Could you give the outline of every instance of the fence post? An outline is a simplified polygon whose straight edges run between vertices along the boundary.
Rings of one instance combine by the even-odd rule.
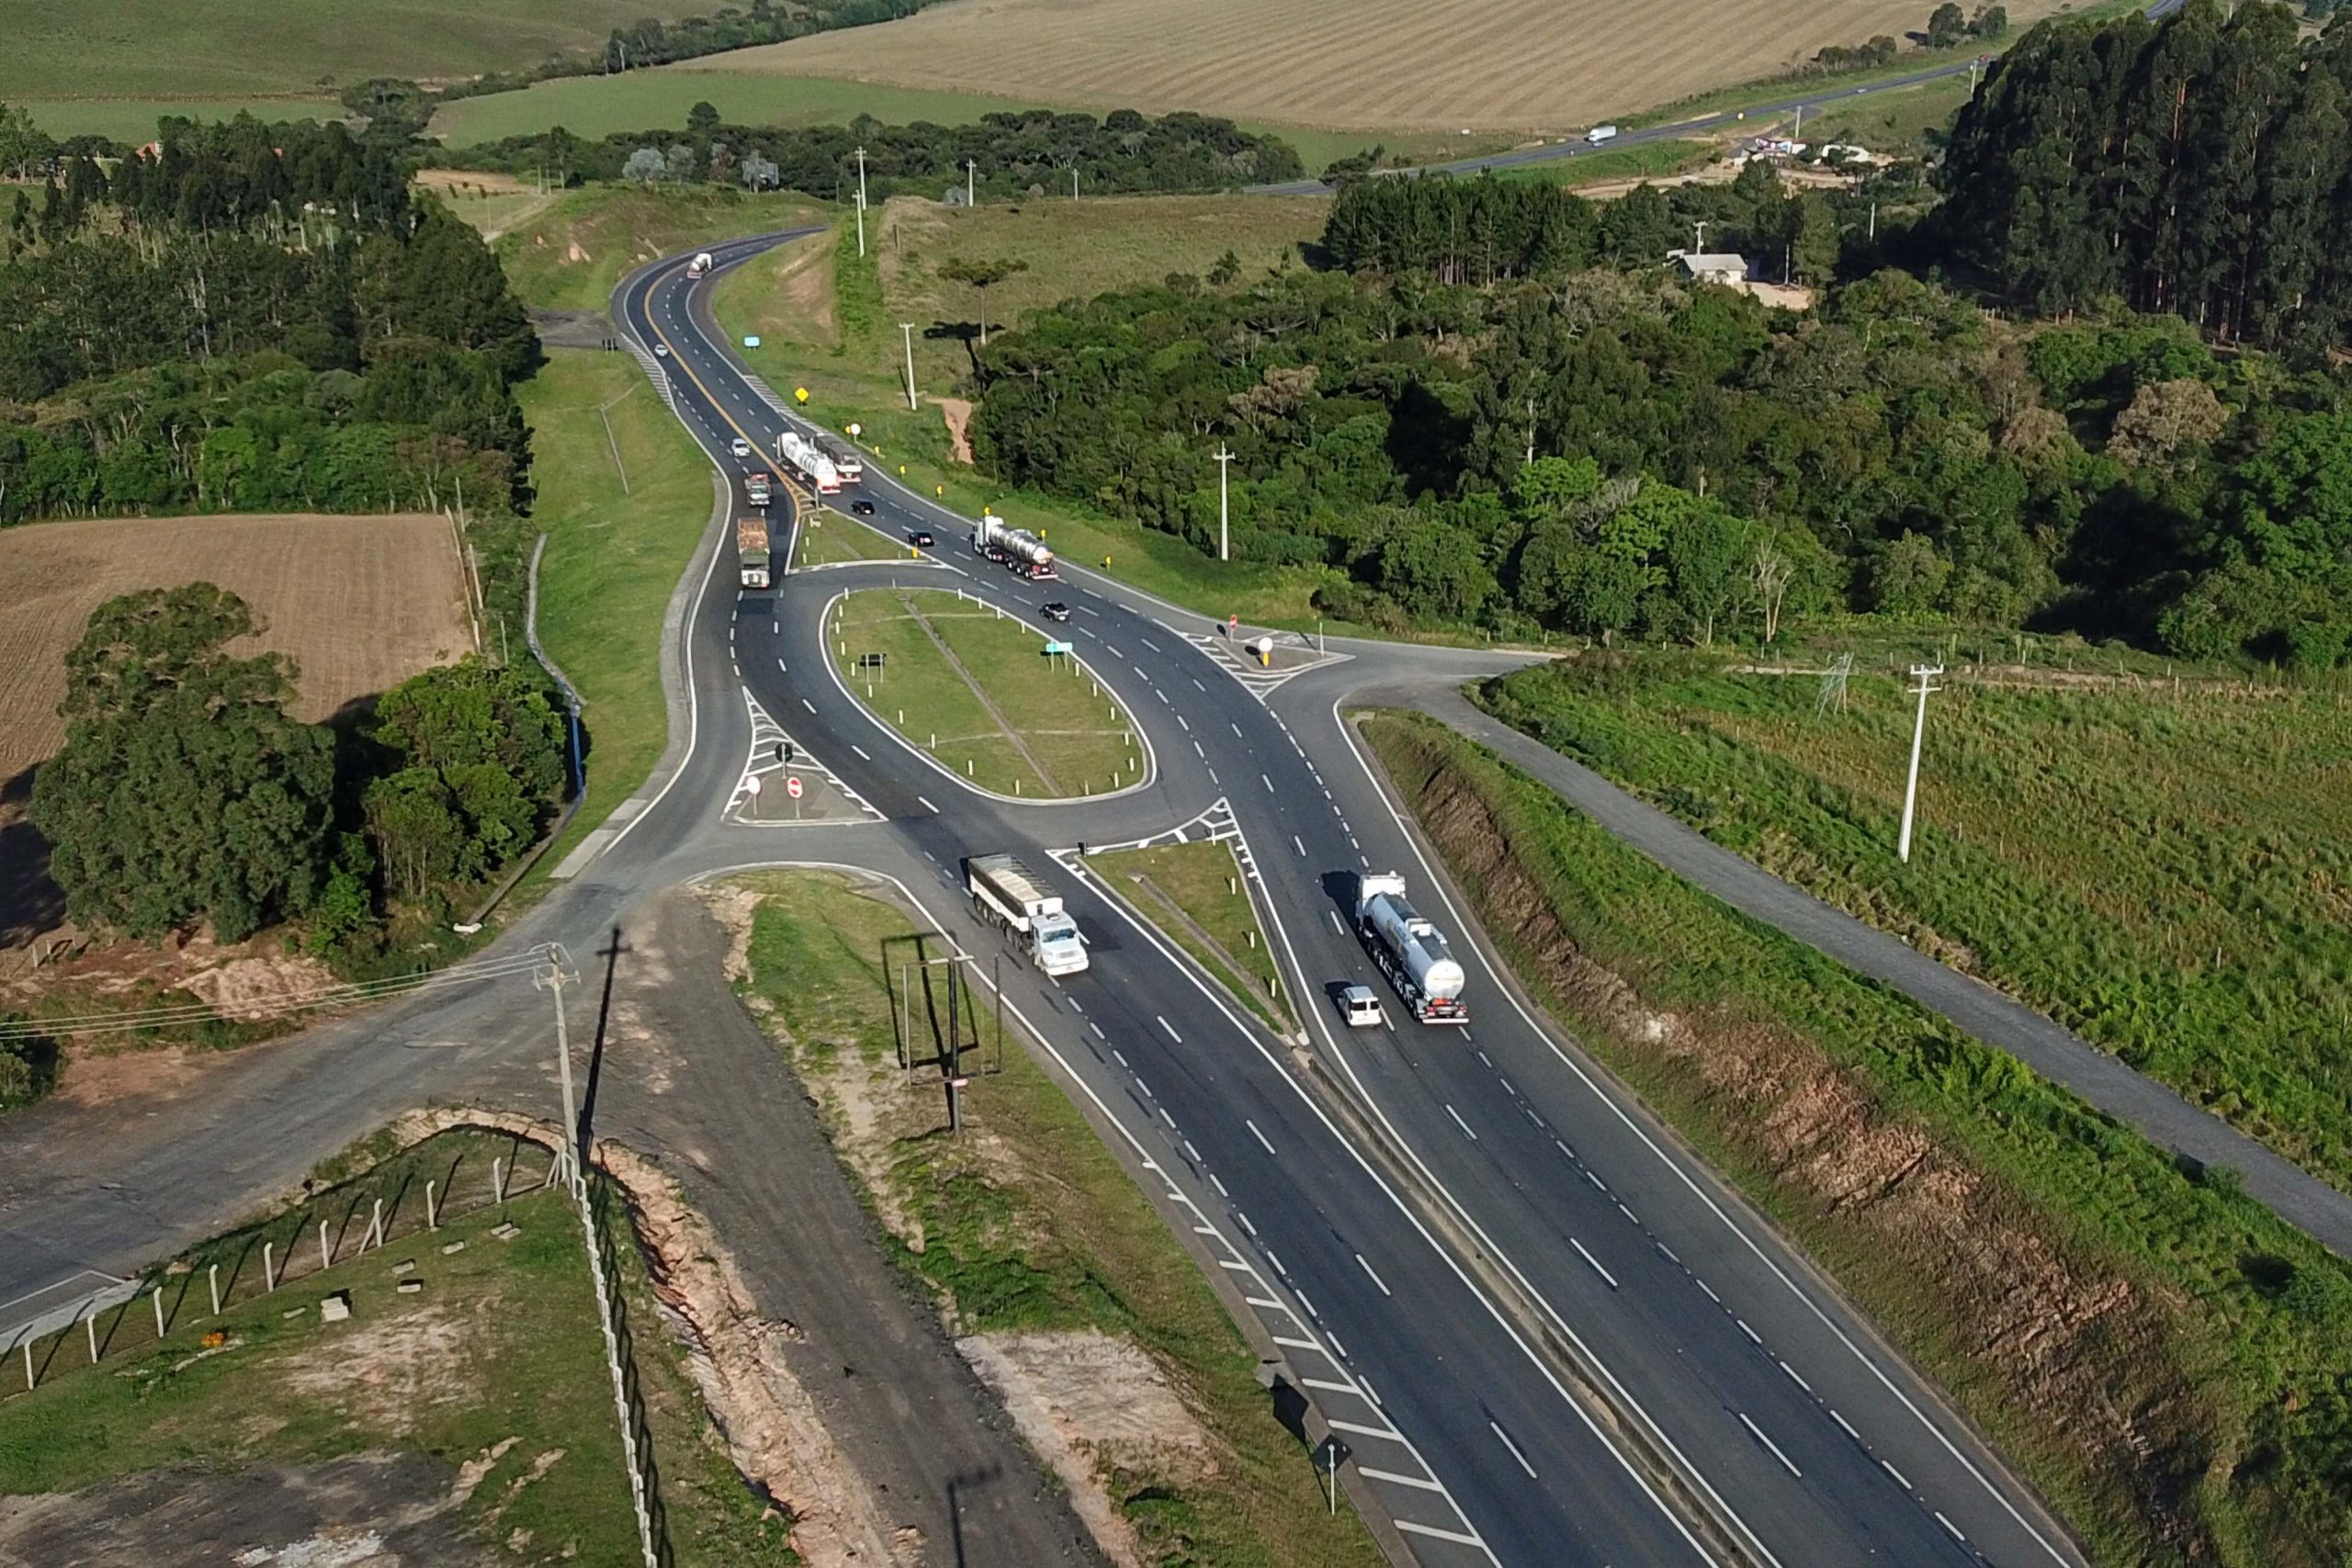
[[[493,1157],[493,1186],[494,1201],[502,1205],[505,1202],[503,1157]]]
[[[331,1256],[329,1241],[329,1222],[322,1220],[319,1226],[319,1243],[322,1260],[321,1268],[322,1271],[331,1267]]]
[[[429,1179],[425,1185],[425,1201],[428,1217],[428,1229],[437,1231],[437,1211],[435,1203],[435,1183]]]
[[[218,1316],[220,1307],[218,1264],[214,1263],[209,1266],[208,1273],[211,1307],[210,1315]]]
[[[96,1309],[95,1304],[85,1315],[85,1325],[91,1365],[96,1365],[98,1359],[98,1352],[95,1328],[95,1318]]]
[[[274,1293],[276,1286],[276,1276],[274,1265],[274,1243],[265,1241],[264,1248],[264,1263],[266,1285],[266,1293]]]
[[[161,1287],[159,1283],[153,1289],[151,1297],[156,1328],[156,1336],[159,1342],[164,1336],[164,1315],[161,1302]]]
[[[26,1387],[28,1392],[35,1386],[35,1377],[32,1354],[32,1342],[28,1337],[22,1346],[26,1375]]]

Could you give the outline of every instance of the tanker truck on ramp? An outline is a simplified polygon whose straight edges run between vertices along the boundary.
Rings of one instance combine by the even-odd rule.
[[[1058,574],[1053,553],[1039,536],[1008,525],[1004,520],[984,512],[975,527],[971,541],[976,553],[1030,581],[1057,580]]]
[[[764,590],[771,586],[771,558],[768,531],[764,519],[746,517],[737,521],[740,581],[742,588]]]
[[[1357,913],[1358,934],[1377,964],[1419,1022],[1467,1024],[1467,1009],[1460,999],[1465,978],[1462,965],[1452,958],[1445,937],[1407,901],[1404,877],[1394,873],[1359,877]]]
[[[1009,853],[972,856],[966,861],[967,886],[979,918],[988,924],[1025,936],[1029,958],[1045,975],[1060,976],[1083,971],[1090,965],[1083,940],[1059,895],[1053,893],[1035,874]]]

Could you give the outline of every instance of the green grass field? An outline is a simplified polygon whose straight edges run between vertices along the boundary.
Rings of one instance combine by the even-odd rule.
[[[1671,140],[1581,153],[1555,163],[1514,167],[1496,172],[1498,179],[1535,180],[1561,185],[1569,189],[1614,181],[1674,175],[1707,163],[1718,151],[1712,143],[1687,140]]]
[[[1381,716],[1365,726],[1368,738],[1528,989],[1807,1250],[1913,1360],[1932,1375],[2084,1536],[2097,1564],[2211,1562],[2234,1568],[2333,1568],[2352,1543],[2352,1512],[2335,1479],[2352,1458],[2342,1392],[2352,1381],[2352,1270],[2244,1195],[2226,1173],[2193,1178],[2162,1151],[1907,1001],[1696,891],[1454,732],[1421,716]]]
[[[532,307],[603,312],[621,277],[638,265],[704,242],[821,220],[822,209],[798,197],[775,194],[754,196],[716,187],[674,189],[601,185],[564,191],[501,234],[494,246],[519,299]]]
[[[1131,1448],[1100,1456],[1112,1498],[1139,1532],[1147,1562],[1216,1568],[1374,1568],[1383,1559],[1351,1511],[1328,1515],[1306,1452],[1273,1418],[1250,1348],[1193,1263],[1064,1091],[1016,1043],[1004,1046],[1001,1071],[984,1071],[992,1051],[966,1058],[975,1079],[964,1096],[965,1134],[940,1137],[937,1089],[908,1088],[895,1049],[895,1019],[881,943],[911,931],[899,910],[854,893],[836,875],[797,872],[746,879],[763,897],[750,941],[751,982],[837,1144],[888,1226],[899,1262],[931,1292],[956,1336],[1010,1331],[1094,1331],[1142,1348],[1210,1439],[1215,1472],[1185,1475]],[[918,1037],[917,1060],[937,1052]]]
[[[908,547],[898,546],[883,535],[849,516],[828,509],[813,510],[804,516],[792,564],[795,570],[819,565],[864,561],[910,558]]]
[[[345,118],[346,110],[332,96],[305,92],[259,96],[59,97],[25,96],[4,100],[26,110],[39,128],[58,140],[85,135],[101,136],[135,145],[155,137],[159,119],[169,117],[205,120],[227,120],[243,112],[264,121],[328,120]]]
[[[837,605],[825,638],[844,682],[884,723],[981,787],[1026,798],[1068,798],[1131,785],[1142,776],[1132,718],[1072,660],[1045,656],[1045,637],[1034,627],[949,590],[871,589],[850,593]],[[886,661],[876,670],[858,661],[876,653]]]
[[[1088,863],[1142,915],[1279,1032],[1287,1032],[1298,1026],[1272,951],[1261,927],[1234,854],[1227,844],[1212,840],[1102,852],[1090,856]]]
[[[578,1212],[561,1189],[540,1189],[546,1152],[526,1145],[504,1209],[491,1203],[491,1160],[517,1156],[510,1139],[461,1131],[428,1139],[266,1225],[285,1269],[289,1253],[312,1270],[264,1294],[254,1231],[233,1233],[193,1250],[194,1271],[164,1278],[170,1332],[159,1343],[145,1297],[97,1318],[104,1360],[92,1370],[80,1326],[36,1348],[40,1386],[0,1400],[0,1495],[63,1492],[166,1467],[224,1473],[267,1461],[303,1467],[371,1450],[427,1456],[447,1469],[427,1507],[448,1492],[460,1462],[482,1469],[454,1514],[468,1534],[530,1549],[522,1560],[622,1565],[638,1560],[638,1540]],[[624,1288],[673,1540],[680,1563],[722,1568],[751,1562],[784,1568],[798,1561],[726,1459],[631,1248],[623,1243]],[[390,1245],[361,1252],[372,1197],[396,1200]],[[338,1263],[321,1272],[309,1253],[317,1216],[329,1218]],[[232,1285],[220,1315],[210,1316],[203,1265],[218,1259]],[[321,1321],[320,1298],[348,1290],[352,1318],[334,1325]],[[440,1182],[441,1229],[424,1231],[423,1181]],[[504,1217],[521,1230],[511,1241],[489,1234]],[[424,1281],[414,1295],[395,1289],[401,1277]]]
[[[1607,669],[1568,665],[1513,677],[1488,690],[1495,712],[1689,820],[1728,847],[2033,1005],[2341,1184],[2352,1185],[2352,713],[2342,693],[2147,683],[2023,691],[1955,682],[1930,702],[1915,855],[1907,866],[1894,856],[1914,711],[1898,682],[1878,676],[1853,680],[1849,712],[1815,716],[1815,681],[1715,674],[1686,663],[1636,660]]]
[[[566,835],[541,858],[539,875],[645,781],[667,742],[667,716],[660,673],[661,629],[670,598],[710,517],[713,497],[709,463],[627,355],[560,348],[519,396],[531,430],[538,497],[534,520],[548,536],[540,574],[539,628],[543,645],[580,689],[588,739],[586,795]],[[519,655],[522,627],[511,631]]]
[[[360,26],[350,7],[325,0],[283,0],[262,14],[233,0],[187,0],[168,6],[140,0],[77,6],[0,0],[0,30],[11,46],[0,54],[0,99],[32,103],[222,100],[300,94],[331,98],[337,88],[379,76],[447,79],[533,65],[553,51],[601,49],[610,30],[646,16],[683,16],[692,6],[635,0],[582,0],[556,8],[537,0],[384,0],[369,6]]]

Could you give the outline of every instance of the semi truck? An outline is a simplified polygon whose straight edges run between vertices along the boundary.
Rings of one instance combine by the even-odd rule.
[[[1036,875],[1011,854],[997,853],[969,857],[966,863],[967,886],[981,921],[1025,937],[1028,957],[1044,974],[1056,976],[1082,971],[1090,966],[1084,942],[1060,896],[1052,892]]]
[[[1461,997],[1465,979],[1462,965],[1452,957],[1444,936],[1407,901],[1405,878],[1395,873],[1360,876],[1357,903],[1357,931],[1374,960],[1419,1022],[1467,1024],[1469,1015]]]
[[[819,494],[837,494],[841,487],[841,478],[837,468],[816,443],[797,430],[787,429],[778,435],[775,449],[778,459]]]
[[[1620,134],[1620,129],[1614,122],[1593,127],[1587,133],[1585,139],[1589,145],[1597,146],[1614,139]]]
[[[746,476],[744,482],[747,501],[752,507],[764,508],[771,504],[772,495],[769,476],[763,472],[756,472]]]
[[[771,558],[768,533],[765,519],[755,517],[738,518],[737,527],[740,582],[742,588],[764,590],[771,586]]]
[[[1057,580],[1058,575],[1052,551],[1035,535],[1008,525],[1003,520],[985,512],[972,534],[972,547],[978,555],[1033,581]]]
[[[685,273],[689,279],[699,279],[707,275],[714,265],[714,256],[708,252],[696,253],[690,262]]]
[[[827,433],[820,437],[818,443],[820,449],[833,464],[841,482],[847,484],[863,482],[863,454],[854,443],[844,437]]]

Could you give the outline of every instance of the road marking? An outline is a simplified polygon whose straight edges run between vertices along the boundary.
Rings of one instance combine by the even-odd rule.
[[[1245,1118],[1245,1125],[1270,1156],[1277,1154],[1274,1147],[1262,1133],[1258,1129],[1253,1121]]]
[[[1187,677],[1193,680],[1193,683],[1196,686],[1197,689],[1205,694],[1206,687],[1196,678]]]
[[[1428,1478],[1405,1475],[1396,1472],[1359,1465],[1357,1473],[1365,1479],[1386,1483],[1435,1492],[1443,1492],[1442,1483]]]
[[[1182,1144],[1189,1159],[1196,1165],[1204,1163],[1196,1148],[1189,1139],[1183,1139]]]
[[[1231,1195],[1216,1174],[1212,1171],[1207,1177],[1221,1197],[1229,1200]]]
[[[1967,1545],[1967,1539],[1951,1520],[1939,1511],[1934,1511],[1933,1516],[1939,1524],[1950,1533],[1956,1541],[1963,1545]]]
[[[1208,775],[1213,786],[1218,784],[1218,777],[1215,769],[1212,767],[1208,769]]]
[[[1114,1047],[1112,1052],[1113,1056],[1123,1069],[1128,1067],[1128,1064],[1123,1054]]]
[[[1595,1270],[1612,1291],[1619,1290],[1619,1282],[1578,1240],[1570,1236],[1570,1244],[1584,1260]]]
[[[1171,1132],[1178,1132],[1177,1124],[1163,1105],[1159,1108],[1159,1113]]]
[[[1477,1536],[1422,1524],[1397,1517],[1393,1522],[1398,1529],[1408,1532],[1463,1545],[1477,1547],[1486,1551],[1486,1543]],[[1340,1423],[1332,1422],[1330,1426],[1339,1427]]]
[[[1239,728],[1238,723],[1229,721],[1229,725],[1237,738],[1243,738],[1243,733]]]
[[[1510,1452],[1530,1479],[1537,1479],[1537,1474],[1524,1454],[1498,1423],[1490,1419],[1489,1427]]]
[[[1802,1479],[1802,1472],[1757,1425],[1744,1413],[1739,1413],[1739,1418],[1751,1433],[1794,1478]]]
[[[1097,1039],[1107,1042],[1107,1037],[1098,1024],[1090,1020],[1088,1027],[1093,1032]]]
[[[1189,734],[1189,723],[1180,712],[1177,716],[1180,727]]]
[[[1721,1306],[1721,1299],[1703,1280],[1694,1276],[1694,1281],[1698,1286],[1708,1297],[1711,1301]]]
[[[1640,1223],[1635,1215],[1621,1200],[1617,1205],[1628,1221],[1638,1227]]]
[[[1155,652],[1165,652],[1160,648],[1148,637],[1139,637],[1139,641],[1146,647],[1150,649]]]
[[[1753,1342],[1760,1347],[1763,1343],[1759,1335],[1747,1325],[1744,1319],[1736,1318],[1735,1322],[1741,1331]]]
[[[1393,1293],[1359,1251],[1354,1256],[1360,1266],[1385,1296],[1393,1299]]]
[[[1833,1419],[1856,1443],[1860,1444],[1863,1440],[1860,1433],[1833,1407],[1828,1411]]]
[[[1155,1099],[1147,1082],[1137,1074],[1135,1078],[1136,1085],[1146,1099]]]
[[[934,814],[938,814],[940,810],[933,803],[930,802],[927,798],[918,795],[918,802],[927,809]]]
[[[1197,756],[1204,760],[1205,754],[1200,741],[1196,739],[1193,743]]]
[[[1270,777],[1261,772],[1261,782],[1270,794],[1274,792],[1274,787],[1272,784]]]
[[[1445,1107],[1449,1114],[1456,1122],[1463,1132],[1474,1141],[1477,1141],[1477,1134],[1473,1131],[1451,1104],[1447,1103]]]
[[[801,699],[804,708],[813,716],[817,711],[813,704],[804,697]]]
[[[1559,1139],[1554,1138],[1555,1147],[1566,1157],[1573,1162],[1577,1158],[1573,1150]]]
[[[1164,1016],[1155,1015],[1156,1019],[1175,1043],[1182,1044],[1182,1037],[1168,1022]]]
[[[1297,852],[1301,858],[1305,857],[1306,853],[1302,840],[1297,834],[1294,834],[1294,843]]]
[[[1881,1464],[1890,1476],[1894,1478],[1904,1490],[1907,1492],[1914,1490],[1907,1478],[1890,1462],[1883,1459]]]
[[[870,754],[865,752],[862,748],[853,742],[851,749],[860,759],[870,762],[872,760]]]
[[[1337,911],[1327,909],[1327,914],[1334,926],[1336,931],[1344,937],[1347,933],[1345,926],[1340,920]]]
[[[1235,1213],[1236,1219],[1247,1234],[1255,1238],[1259,1234],[1256,1228],[1244,1213],[1237,1209]]]
[[[1781,1360],[1779,1364],[1783,1371],[1803,1389],[1809,1394],[1813,1393],[1810,1384],[1784,1360]]]
[[[1326,1424],[1333,1429],[1361,1436],[1378,1438],[1401,1443],[1405,1440],[1400,1433],[1392,1427],[1378,1427],[1331,1418]]]

